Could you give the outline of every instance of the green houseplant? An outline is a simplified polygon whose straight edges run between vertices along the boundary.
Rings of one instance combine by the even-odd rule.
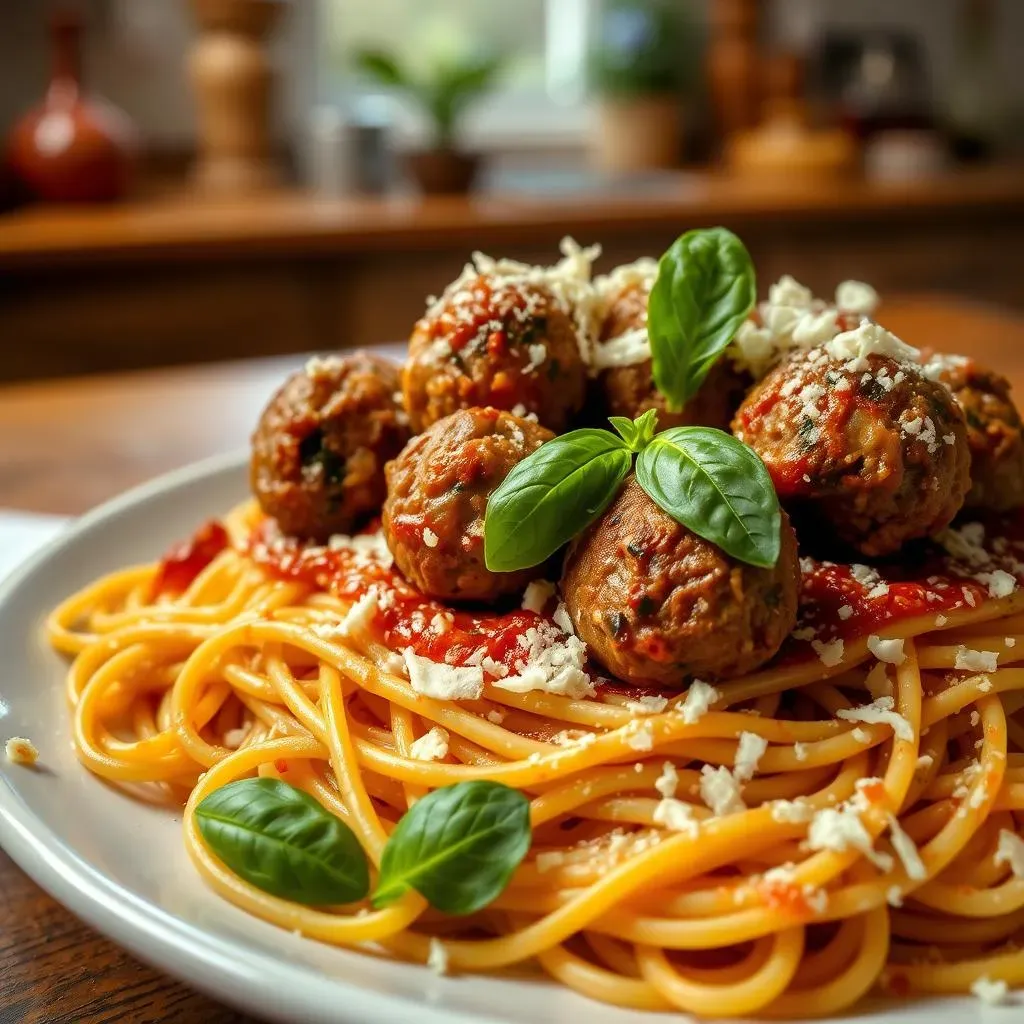
[[[598,39],[590,54],[589,75],[592,88],[600,98],[598,128],[594,149],[595,160],[605,171],[622,172],[676,166],[681,156],[685,98],[695,85],[699,71],[699,28],[685,0],[605,0],[602,6]]]
[[[500,59],[489,56],[439,62],[426,76],[415,75],[392,56],[380,50],[363,49],[355,55],[356,67],[368,78],[411,99],[426,115],[431,127],[431,141],[426,147],[406,154],[409,170],[426,193],[466,192],[471,185],[478,168],[479,156],[462,151],[457,145],[457,131],[460,118],[468,107],[491,89],[501,67]]]

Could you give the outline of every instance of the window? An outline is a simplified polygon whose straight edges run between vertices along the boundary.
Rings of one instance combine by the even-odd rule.
[[[352,53],[365,45],[385,49],[415,71],[424,71],[436,60],[482,49],[504,54],[506,62],[498,88],[468,112],[462,135],[470,146],[535,145],[581,141],[589,122],[585,96],[585,63],[596,0],[328,0],[321,0],[323,13],[323,94],[328,101],[349,104],[378,92],[354,75],[351,64]],[[395,101],[394,112],[396,132],[401,143],[412,145],[424,139],[424,122],[412,105]]]

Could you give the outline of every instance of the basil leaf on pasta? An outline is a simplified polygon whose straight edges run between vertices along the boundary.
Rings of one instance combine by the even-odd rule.
[[[523,793],[499,783],[472,780],[435,790],[414,804],[394,829],[383,851],[379,884],[372,901],[376,907],[386,906],[414,888],[435,908],[452,915],[468,915],[488,905],[503,891],[529,849],[531,841],[529,801]]]
[[[369,875],[366,857],[353,831],[306,793],[276,778],[251,778],[234,781],[208,795],[195,809],[196,822],[203,839],[215,855],[238,876],[258,888],[280,898],[307,905],[328,905],[349,903],[363,898],[369,890]]]
[[[670,410],[679,411],[697,392],[711,368],[734,337],[756,301],[756,278],[750,256],[740,239],[724,228],[690,230],[675,241],[660,259],[657,277],[649,296],[647,325],[651,348],[653,377],[658,390],[665,396]]]
[[[597,518],[611,501],[631,467],[633,453],[625,442],[607,430],[581,429],[553,438],[516,465],[488,499],[484,522],[485,564],[490,571],[511,571],[540,564]]]
[[[610,416],[608,420],[633,452],[639,452],[648,444],[654,435],[657,424],[657,409],[649,409],[632,421],[628,417]]]
[[[777,495],[764,463],[752,449],[724,431],[703,427],[676,427],[658,434],[637,458],[636,476],[639,484],[659,507],[695,533],[741,561],[757,566],[772,567],[778,559],[781,545],[781,514]]]

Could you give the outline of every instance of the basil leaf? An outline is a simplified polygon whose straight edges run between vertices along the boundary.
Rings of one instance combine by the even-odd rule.
[[[779,558],[781,539],[781,515],[777,496],[764,463],[752,449],[724,431],[703,427],[676,427],[658,434],[640,454],[637,461],[636,478],[642,488],[660,508],[699,536],[713,543],[738,560],[760,567],[773,567]]]
[[[614,416],[609,417],[609,421],[633,452],[638,452],[646,446],[654,435],[657,423],[657,409],[649,409],[633,421],[626,417]]]
[[[662,256],[648,302],[648,332],[652,354],[652,367],[655,384],[666,399],[670,410],[679,411],[698,390],[715,362],[734,337],[753,307],[756,297],[756,281],[752,261],[742,242],[726,228],[687,231]]]
[[[412,888],[424,896],[433,907],[449,914],[465,916],[487,906],[504,890],[530,847],[531,837],[529,801],[521,792],[499,783],[472,780],[435,790],[414,804],[397,825],[383,851],[378,889],[372,897],[375,907],[387,906]]]
[[[258,888],[280,898],[307,905],[328,905],[349,903],[363,898],[370,888],[366,856],[351,829],[308,794],[280,780],[268,778],[246,778],[231,783],[212,792],[195,809],[196,822],[205,842],[221,861],[237,875]]]
[[[515,466],[489,498],[484,521],[485,563],[490,571],[511,571],[540,564],[594,520],[609,504],[631,467],[632,456],[627,444],[607,430],[581,429],[557,437],[547,442]]]

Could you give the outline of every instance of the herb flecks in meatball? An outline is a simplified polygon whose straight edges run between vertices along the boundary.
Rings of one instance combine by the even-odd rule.
[[[392,362],[363,352],[342,357],[312,358],[303,370],[291,376],[271,399],[252,438],[251,487],[264,512],[276,519],[283,533],[323,542],[333,533],[350,533],[379,511],[386,493],[383,465],[400,452],[409,437],[407,418],[399,403],[399,370]]]
[[[726,430],[750,380],[723,357],[713,366],[697,394],[678,412],[669,411],[667,401],[655,385],[649,344],[646,333],[648,298],[656,276],[657,266],[653,261],[639,261],[633,273],[614,273],[596,286],[603,293],[602,318],[594,359],[598,372],[597,387],[602,414],[635,418],[650,409],[657,410],[659,429],[687,425],[708,426]]]
[[[781,500],[793,511],[811,512],[827,522],[841,540],[869,557],[894,553],[908,540],[930,536],[947,526],[961,507],[970,484],[970,457],[963,415],[946,388],[924,376],[916,364],[866,349],[846,359],[842,344],[833,353],[828,346],[792,357],[775,368],[750,392],[733,421],[733,432],[763,458]],[[874,325],[860,328],[865,335],[885,333]]]
[[[574,299],[584,285],[567,275],[561,286],[539,269],[505,261],[496,263],[478,258],[483,271],[470,266],[418,322],[410,339],[409,359],[403,374],[404,401],[414,428],[418,431],[462,408],[489,407],[535,415],[541,424],[562,432],[582,407],[585,394],[586,372],[583,358],[588,342],[578,321]]]
[[[1024,425],[1010,395],[1010,384],[1006,378],[964,357],[937,355],[924,364],[925,375],[946,385],[965,415],[971,459],[971,488],[964,503],[965,509],[1005,511],[1024,505]]]
[[[660,510],[632,477],[605,513],[570,547],[560,587],[577,635],[587,643],[592,656],[616,676],[630,683],[683,688],[690,676],[726,679],[751,671],[773,657],[795,624],[800,577],[795,535],[787,517],[783,514],[781,553],[775,566],[768,570],[737,561]]]
[[[437,422],[411,441],[400,456],[387,465],[388,496],[383,509],[383,530],[396,564],[406,578],[427,596],[456,601],[490,601],[522,590],[529,582],[543,575],[543,566],[512,572],[492,572],[486,568],[484,557],[484,518],[488,498],[516,464],[553,436],[551,432],[530,421],[493,408],[461,410]]]

